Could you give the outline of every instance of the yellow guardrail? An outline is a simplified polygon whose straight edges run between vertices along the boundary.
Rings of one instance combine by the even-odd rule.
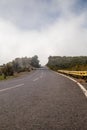
[[[87,71],[72,71],[62,70],[58,70],[58,72],[66,74],[75,76],[79,76],[86,77],[87,75]]]

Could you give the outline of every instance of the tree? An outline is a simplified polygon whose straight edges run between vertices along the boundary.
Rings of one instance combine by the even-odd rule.
[[[4,64],[2,68],[2,72],[4,75],[5,80],[7,76],[13,76],[14,74],[14,72],[13,67],[11,63],[7,63],[6,65]]]
[[[25,57],[19,58],[17,58],[11,62],[8,63],[3,65],[1,68],[2,68],[1,71],[2,74],[4,74],[4,78],[8,77],[6,76],[10,76],[14,75],[15,72],[19,73],[20,72],[29,71],[33,70],[34,67],[37,67],[35,68],[40,67],[38,57],[36,54],[34,57],[30,58]]]
[[[33,58],[32,56],[31,62],[31,66],[38,68],[40,67],[38,57],[36,54]]]

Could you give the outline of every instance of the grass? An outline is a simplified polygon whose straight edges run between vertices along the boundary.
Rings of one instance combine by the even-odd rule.
[[[19,77],[20,75],[7,76],[6,79],[4,77],[4,75],[0,75],[0,81],[5,80],[7,80],[10,79]]]
[[[0,80],[4,80],[4,76],[2,75],[0,75]]]
[[[7,76],[6,79],[4,77],[4,75],[0,75],[0,81],[5,80],[12,79],[15,78],[23,76],[27,74],[29,74],[29,72],[21,72],[19,73],[14,73],[14,75],[12,76]]]

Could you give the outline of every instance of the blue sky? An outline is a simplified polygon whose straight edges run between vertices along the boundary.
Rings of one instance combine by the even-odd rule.
[[[87,55],[87,49],[86,51],[87,45],[87,0],[0,0],[0,45],[1,43],[0,52],[0,64],[6,63],[7,62],[17,57],[27,56],[30,57],[36,54],[38,55],[42,64],[45,64],[49,55],[59,55],[63,56],[64,55],[68,56],[83,55]]]

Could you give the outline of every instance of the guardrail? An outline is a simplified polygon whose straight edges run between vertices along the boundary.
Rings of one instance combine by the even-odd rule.
[[[82,78],[87,77],[87,71],[72,71],[62,70],[58,70],[58,72],[69,75],[73,76],[84,77]]]

